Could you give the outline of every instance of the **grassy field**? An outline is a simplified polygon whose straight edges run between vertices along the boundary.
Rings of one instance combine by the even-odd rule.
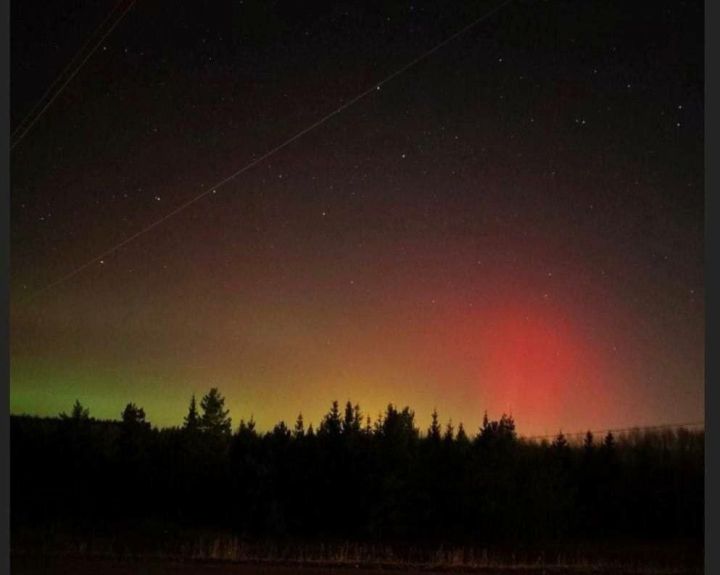
[[[383,572],[404,573],[408,575],[422,574],[479,573],[487,575],[582,575],[643,575],[702,574],[702,568],[689,568],[627,567],[607,565],[563,566],[540,566],[524,565],[497,567],[463,567],[429,568],[385,565],[370,568],[347,564],[340,566],[289,565],[198,561],[178,561],[154,559],[142,560],[127,560],[53,556],[22,555],[11,557],[11,574],[16,575],[52,575],[59,574],[92,575],[99,573],[106,575],[288,575],[295,573],[306,575],[341,575],[352,573],[359,575],[368,575]]]
[[[61,529],[51,530],[15,530],[11,543],[12,573],[22,575],[66,573],[116,575],[142,574],[155,575],[176,573],[180,574],[279,575],[300,572],[307,575],[359,574],[385,572],[410,573],[482,573],[490,575],[514,574],[621,575],[699,574],[703,572],[703,547],[701,543],[690,541],[601,541],[525,546],[520,545],[484,547],[420,544],[410,545],[331,541],[247,540],[226,533],[205,531],[181,532],[159,536],[156,532],[117,530],[111,535],[82,535]]]

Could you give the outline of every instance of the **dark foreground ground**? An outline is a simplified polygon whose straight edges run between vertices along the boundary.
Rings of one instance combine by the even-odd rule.
[[[368,568],[350,565],[339,566],[313,566],[211,562],[147,560],[142,561],[93,558],[61,557],[48,557],[23,555],[11,557],[11,574],[18,575],[72,574],[77,575],[247,575],[289,575],[296,572],[305,575],[342,575],[350,573],[365,575],[387,572],[404,573],[408,575],[421,574],[425,575],[459,573],[481,573],[487,575],[548,575],[552,574],[563,575],[620,575],[701,574],[702,568],[674,568],[670,569],[614,566],[610,565],[562,566],[531,566],[466,568],[414,568],[389,566]]]

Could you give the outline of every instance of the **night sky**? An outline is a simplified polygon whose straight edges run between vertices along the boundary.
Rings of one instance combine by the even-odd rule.
[[[226,396],[234,423],[253,415],[261,430],[302,413],[315,424],[334,399],[356,401],[373,418],[390,402],[413,407],[423,428],[436,406],[441,416],[474,431],[484,416],[511,412],[524,434],[703,420],[704,407],[703,148],[703,2],[514,1],[471,30],[273,156],[79,274],[31,296],[202,192],[397,70],[492,8],[492,2],[336,2],[250,1],[175,2],[140,0],[11,154],[11,408],[14,413],[55,415],[79,399],[95,417],[116,418],[129,400],[142,405],[154,425],[180,425],[191,395],[217,385]],[[25,1],[12,3],[12,122],[17,126],[113,6],[113,0]]]

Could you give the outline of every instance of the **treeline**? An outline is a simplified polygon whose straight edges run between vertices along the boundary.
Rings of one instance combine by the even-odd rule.
[[[11,517],[14,528],[55,525],[64,528],[99,531],[108,526],[156,525],[160,529],[190,527],[222,530],[253,538],[416,542],[467,544],[507,544],[593,540],[702,540],[704,505],[704,433],[682,429],[595,438],[589,432],[582,443],[569,443],[561,433],[551,442],[529,442],[518,437],[513,419],[505,415],[495,422],[486,418],[478,432],[470,433],[461,426],[441,425],[435,412],[429,429],[421,433],[410,409],[391,406],[374,422],[363,416],[359,406],[347,403],[343,409],[335,401],[316,429],[305,425],[301,415],[291,427],[282,422],[266,433],[259,433],[251,419],[233,428],[221,394],[214,388],[197,405],[194,396],[181,428],[152,428],[141,408],[129,403],[119,421],[98,421],[77,401],[71,412],[57,418],[11,417]]]

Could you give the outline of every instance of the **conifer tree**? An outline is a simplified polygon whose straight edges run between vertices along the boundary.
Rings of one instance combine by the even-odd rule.
[[[229,435],[231,432],[231,420],[228,416],[229,411],[224,408],[225,400],[216,387],[211,389],[202,399],[200,404],[203,411],[200,421],[200,429],[205,432],[220,435]]]
[[[184,429],[191,431],[196,431],[199,427],[199,417],[196,402],[195,396],[193,393],[190,403],[187,416],[184,419]]]
[[[237,437],[256,438],[255,427],[255,422],[252,416],[248,422],[241,418],[239,425],[237,433]]]
[[[606,451],[612,451],[615,445],[615,441],[614,436],[612,432],[608,432],[603,442],[603,447],[604,447]]]
[[[360,407],[358,403],[355,403],[353,410],[353,430],[356,432],[360,432],[362,427],[362,413]]]
[[[123,411],[121,415],[123,426],[128,429],[150,428],[150,424],[146,420],[145,412],[143,408],[139,408],[133,403],[128,403]]]
[[[354,407],[348,400],[345,407],[343,422],[342,420],[342,433],[346,435],[353,434],[360,432],[362,418],[359,405],[357,403]]]
[[[563,451],[568,448],[568,444],[567,440],[561,430],[553,441],[552,446],[556,451]]]
[[[297,418],[293,432],[295,438],[302,438],[305,434],[304,422],[303,418],[302,413],[299,413]]]
[[[435,408],[432,413],[432,419],[431,424],[428,430],[428,437],[430,440],[435,442],[440,440],[441,434],[441,428],[439,422],[438,414]]]
[[[272,434],[275,438],[282,439],[288,439],[291,437],[291,433],[284,421],[280,421],[279,423],[275,425],[273,429]]]
[[[462,422],[459,422],[458,428],[456,436],[456,440],[458,444],[469,444],[469,439],[464,429],[464,426]]]
[[[498,427],[500,436],[505,439],[515,440],[516,436],[515,423],[513,417],[510,415],[502,414]]]
[[[445,442],[450,443],[454,440],[455,431],[452,423],[452,419],[450,419],[447,424],[446,428],[443,439],[444,437]]]
[[[319,434],[334,437],[341,435],[342,423],[339,410],[339,406],[337,401],[333,401],[331,409],[324,417],[320,425]]]
[[[367,436],[371,436],[373,432],[371,417],[367,414],[366,421],[366,422],[364,430],[364,434]]]
[[[85,408],[78,400],[76,400],[71,411],[70,416],[64,412],[59,415],[61,419],[66,420],[81,421],[85,421],[89,420],[89,409]]]

